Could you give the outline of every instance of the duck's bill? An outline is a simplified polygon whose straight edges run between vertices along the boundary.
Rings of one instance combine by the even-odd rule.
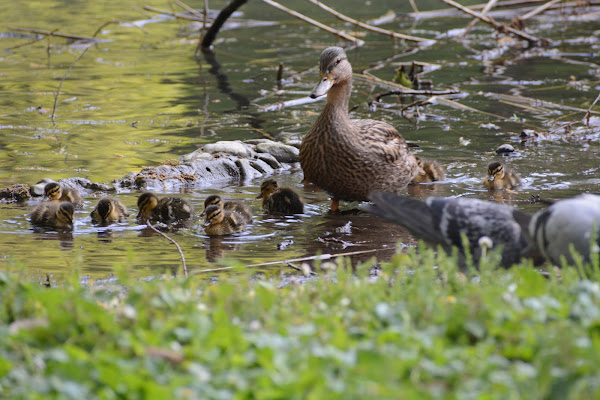
[[[310,97],[314,99],[322,96],[326,95],[333,85],[333,81],[327,77],[324,77],[314,89],[310,95]]]

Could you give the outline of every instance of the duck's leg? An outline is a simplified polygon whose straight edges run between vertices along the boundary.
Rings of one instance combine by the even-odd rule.
[[[339,199],[332,197],[331,202],[330,208],[330,212],[334,213],[338,213],[339,211]]]

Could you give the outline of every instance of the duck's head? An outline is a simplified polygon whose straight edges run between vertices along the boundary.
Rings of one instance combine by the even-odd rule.
[[[490,181],[494,181],[496,177],[500,179],[504,178],[504,168],[502,164],[498,162],[493,162],[488,165],[488,180]]]
[[[320,60],[320,81],[311,94],[310,97],[314,99],[326,95],[331,88],[335,85],[352,79],[352,68],[345,52],[341,47],[328,47],[321,53]]]
[[[204,204],[205,209],[204,210],[200,216],[204,216],[206,213],[206,209],[211,205],[215,205],[219,207],[219,208],[223,208],[223,202],[219,195],[212,195],[210,196],[209,196],[205,199]]]
[[[209,205],[205,210],[205,221],[204,226],[212,225],[217,224],[223,221],[224,215],[224,210],[220,207],[216,205]]]
[[[264,181],[261,185],[260,191],[261,191],[260,195],[255,198],[259,199],[265,199],[268,197],[278,189],[278,184],[276,180],[273,179],[269,179]]]
[[[139,196],[137,203],[139,211],[137,218],[149,218],[152,211],[157,207],[158,203],[158,199],[153,193],[147,192]]]
[[[104,220],[106,220],[110,215],[113,212],[114,208],[112,201],[109,200],[111,199],[103,198],[98,203],[97,208],[99,216]]]
[[[66,225],[73,225],[74,207],[73,203],[67,202],[61,202],[61,203],[57,212],[56,217],[57,220]]]
[[[62,194],[62,189],[60,185],[56,182],[52,182],[45,185],[44,190],[45,195],[51,200],[58,200],[61,198]]]

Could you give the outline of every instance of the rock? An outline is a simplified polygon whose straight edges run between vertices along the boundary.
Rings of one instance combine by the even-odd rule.
[[[204,145],[202,149],[204,152],[213,154],[218,153],[225,153],[236,156],[244,158],[248,158],[252,155],[252,151],[249,146],[245,144],[240,141],[220,141],[218,142]]]
[[[209,160],[213,159],[213,155],[209,153],[207,153],[200,151],[195,151],[195,152],[187,154],[184,155],[179,157],[180,162],[188,162],[186,163],[197,161],[202,161]]]
[[[295,147],[291,146],[281,143],[270,141],[257,144],[256,149],[258,153],[267,153],[273,156],[276,160],[280,162],[290,163],[299,162],[299,150]]]
[[[257,154],[257,159],[262,161],[268,164],[271,168],[275,169],[279,169],[283,167],[282,166],[281,164],[275,157],[268,153],[261,153]]]
[[[502,145],[498,147],[495,151],[496,151],[496,153],[501,155],[504,154],[508,154],[514,152],[515,150],[513,146],[509,144],[502,144]]]
[[[257,160],[250,160],[250,165],[255,169],[261,173],[263,175],[269,175],[273,173],[275,168],[274,169],[271,165],[264,161],[260,159],[255,159]],[[279,163],[278,164],[281,166]]]

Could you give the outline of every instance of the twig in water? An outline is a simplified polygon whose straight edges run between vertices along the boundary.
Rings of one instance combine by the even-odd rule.
[[[348,22],[367,30],[378,33],[383,34],[395,38],[402,39],[410,41],[419,42],[425,42],[429,44],[435,43],[435,40],[406,35],[402,34],[389,30],[382,29],[359,21],[342,14],[320,2],[317,0],[307,0],[316,5],[322,9],[332,14],[342,21]]]
[[[464,31],[464,32],[459,35],[458,38],[462,38],[466,36],[471,30],[479,21],[479,19],[478,18],[474,18],[467,26]],[[485,15],[489,10],[495,6],[498,0],[489,0],[485,7],[481,12],[481,15]]]
[[[540,38],[534,36],[506,25],[497,23],[494,19],[483,15],[465,7],[459,4],[452,0],[441,0],[445,3],[458,9],[483,21],[489,24],[493,27],[500,32],[509,32],[527,41],[531,44],[542,43],[540,44],[546,45],[550,43],[550,41],[546,39]]]
[[[590,106],[581,120],[573,121],[569,123],[563,125],[549,132],[548,133],[548,134],[552,134],[564,128],[566,133],[566,128],[568,128],[578,123],[581,123],[586,125],[589,126],[589,120],[591,116],[592,112],[591,110],[593,106],[597,103],[600,98],[600,94],[598,94],[598,95],[594,101]]]
[[[54,103],[52,112],[51,116],[51,120],[54,124],[55,120],[55,114],[58,98],[60,94],[61,89],[62,85],[66,78],[69,73],[76,63],[78,62],[91,46],[91,45],[87,47],[83,50],[83,51],[71,65],[65,73],[62,78],[57,90],[54,94]]]
[[[188,273],[185,258],[181,248],[177,242],[173,239],[153,226],[149,220],[146,221],[148,227],[150,228],[157,233],[161,235],[173,243],[176,247],[180,255],[182,262],[184,274],[186,278],[188,277]]]
[[[365,42],[352,36],[344,33],[305,16],[302,14],[288,8],[272,0],[261,0],[264,2],[295,17],[300,19],[310,24],[314,25],[347,41],[355,43],[359,46],[363,45]]]
[[[47,36],[53,36],[70,39],[77,40],[91,41],[93,42],[104,41],[107,39],[99,39],[95,37],[84,36],[76,35],[69,34],[59,33],[55,31],[49,31],[12,26],[9,26],[8,29],[33,33],[39,34]]]
[[[365,254],[387,250],[391,249],[374,249],[334,254],[325,254],[293,259],[277,261],[267,262],[263,263],[246,265],[245,268],[252,268],[257,267],[277,265],[284,264],[288,265],[291,263],[306,261],[319,260],[328,260],[333,258],[356,255]],[[228,270],[232,269],[235,267],[228,266],[224,267],[200,270],[194,273],[198,273],[216,272]]]

